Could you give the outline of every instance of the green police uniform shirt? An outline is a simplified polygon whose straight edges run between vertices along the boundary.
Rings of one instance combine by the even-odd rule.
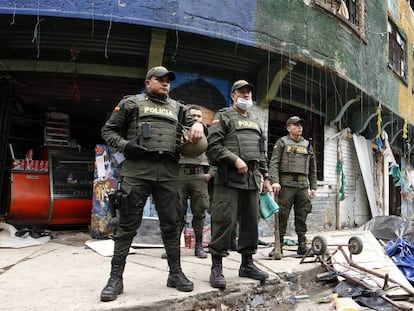
[[[183,113],[182,125],[186,127],[190,127],[196,122],[192,116],[186,110],[181,103],[168,98],[163,100],[149,94],[138,94],[140,95],[128,96],[121,100],[114,109],[109,119],[102,129],[102,136],[109,146],[123,152],[128,141],[138,137],[141,133],[139,127],[143,120],[149,122],[156,122],[154,129],[161,128],[164,124],[168,129],[175,120],[179,120],[177,116],[181,105]],[[179,168],[177,154],[172,153],[172,146],[180,142],[176,135],[164,135],[164,141],[160,141],[160,150],[151,153],[161,155],[164,147],[166,153],[157,160],[153,157],[147,156],[143,156],[138,160],[127,159],[122,163],[121,174],[123,176],[134,177],[154,181],[164,181],[171,180],[177,177]],[[179,131],[183,126],[178,126],[173,129]],[[171,156],[164,155],[168,152]],[[152,149],[155,144],[151,144]]]

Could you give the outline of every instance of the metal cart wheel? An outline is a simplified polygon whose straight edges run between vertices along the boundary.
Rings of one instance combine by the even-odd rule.
[[[322,255],[326,253],[327,247],[327,242],[325,238],[321,236],[315,236],[312,240],[311,248],[314,255]]]
[[[362,252],[363,248],[363,242],[361,238],[356,236],[354,236],[350,238],[348,244],[348,248],[351,254],[359,254]]]

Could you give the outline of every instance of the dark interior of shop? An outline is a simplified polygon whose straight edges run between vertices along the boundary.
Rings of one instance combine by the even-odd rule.
[[[76,94],[70,89],[74,82],[72,77],[64,74],[26,73],[14,73],[12,78],[16,81],[15,94],[12,106],[12,114],[9,141],[13,146],[16,158],[24,158],[27,149],[34,149],[34,159],[37,155],[37,151],[44,145],[45,126],[46,114],[53,112],[67,114],[69,118],[69,133],[71,147],[87,151],[93,151],[95,144],[103,142],[99,131],[107,118],[108,114],[125,94],[133,94],[137,92],[139,81],[131,81],[127,79],[105,79],[101,77],[91,78],[77,82]]]

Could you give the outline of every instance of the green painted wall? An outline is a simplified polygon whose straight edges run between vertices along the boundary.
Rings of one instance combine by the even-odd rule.
[[[365,0],[365,30],[364,40],[345,26],[335,17],[311,5],[311,1],[302,0],[263,0],[257,2],[256,15],[257,43],[262,46],[268,46],[293,57],[313,59],[314,64],[335,71],[352,83],[360,87],[370,95],[380,100],[394,111],[398,111],[398,88],[399,80],[393,72],[388,68],[387,55],[387,0]]]

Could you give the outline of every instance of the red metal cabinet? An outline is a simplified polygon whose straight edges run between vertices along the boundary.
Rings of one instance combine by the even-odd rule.
[[[29,224],[36,225],[47,224],[49,219],[50,203],[50,181],[48,172],[33,172],[17,171],[11,173],[10,198],[10,202],[9,211],[6,218],[8,222],[17,225],[22,225]]]
[[[90,199],[62,198],[64,199],[55,199],[54,201],[52,215],[50,221],[50,225],[75,224],[90,224],[91,218],[92,200]]]
[[[91,217],[92,203],[94,168],[94,153],[84,152],[80,152],[64,149],[49,149],[49,167],[51,182],[51,214],[50,225],[75,224],[90,224]]]
[[[48,172],[14,171],[11,174],[10,201],[8,212],[5,220],[11,224],[20,226],[25,225],[89,225],[91,221],[92,201],[94,170],[94,152],[77,152],[76,150],[65,148],[48,149],[45,155],[49,160]]]

